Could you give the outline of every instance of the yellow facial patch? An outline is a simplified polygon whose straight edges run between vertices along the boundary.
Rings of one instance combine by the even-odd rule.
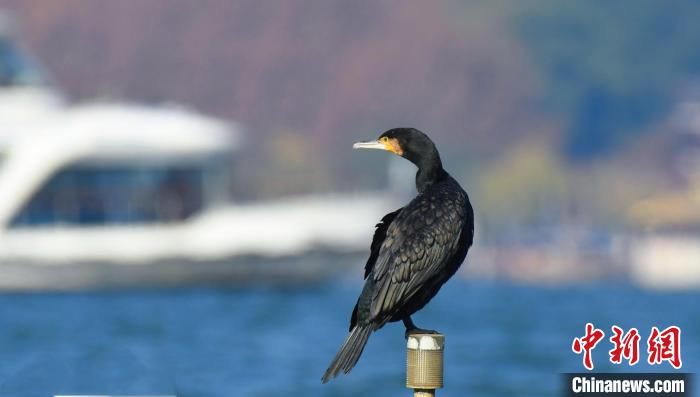
[[[400,156],[403,155],[403,150],[400,145],[397,139],[395,138],[383,137],[379,140],[384,146],[386,150],[396,154]]]

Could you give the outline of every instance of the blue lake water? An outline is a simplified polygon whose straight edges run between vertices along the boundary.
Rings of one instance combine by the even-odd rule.
[[[412,395],[404,388],[405,360],[404,326],[392,323],[373,335],[354,372],[323,386],[319,380],[346,334],[348,318],[362,284],[358,282],[334,281],[327,284],[299,288],[194,289],[0,295],[0,396],[50,396],[56,394],[174,394],[180,396],[277,396],[293,394],[317,396]],[[560,372],[582,372],[581,357],[570,350],[573,337],[582,335],[587,321],[606,331],[606,338],[593,353],[596,371],[673,371],[668,363],[650,368],[646,362],[646,340],[651,326],[679,325],[682,330],[683,372],[696,372],[700,366],[700,292],[654,292],[616,284],[557,287],[540,287],[455,279],[414,319],[419,326],[438,329],[446,335],[445,388],[437,394],[443,396],[556,396],[562,386]],[[610,327],[614,323],[624,328],[637,327],[642,335],[641,363],[632,368],[608,363]]]

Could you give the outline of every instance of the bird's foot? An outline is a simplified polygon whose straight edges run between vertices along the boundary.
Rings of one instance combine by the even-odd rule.
[[[431,330],[418,328],[416,327],[417,328],[406,329],[405,334],[405,339],[408,339],[410,335],[417,334],[439,334],[439,332],[435,330]]]

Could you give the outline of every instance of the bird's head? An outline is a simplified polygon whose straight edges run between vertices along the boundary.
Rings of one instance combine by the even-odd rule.
[[[439,155],[435,146],[431,139],[424,133],[414,128],[395,128],[382,133],[377,140],[364,142],[357,142],[352,147],[356,149],[376,149],[385,150],[391,152],[407,159],[415,164],[420,166],[423,161],[429,159],[435,161],[439,161]]]

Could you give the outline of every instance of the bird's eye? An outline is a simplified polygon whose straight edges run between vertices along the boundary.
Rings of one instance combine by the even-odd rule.
[[[382,143],[386,143],[388,141],[388,137],[384,136],[385,137],[381,137],[380,140]]]

